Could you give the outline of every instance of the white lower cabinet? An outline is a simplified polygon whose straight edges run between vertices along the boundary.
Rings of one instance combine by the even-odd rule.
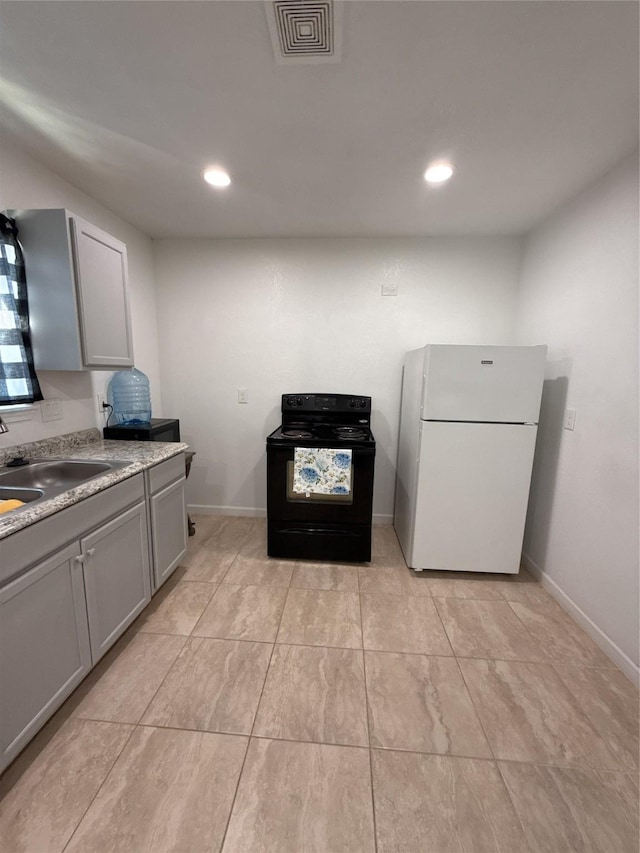
[[[92,660],[94,665],[150,601],[150,574],[145,502],[142,502],[96,530],[81,540],[81,546]]]
[[[145,472],[145,487],[149,509],[150,544],[152,556],[152,590],[154,594],[173,572],[186,552],[187,544],[187,518],[185,498],[185,454],[181,453],[152,467]]]
[[[56,553],[0,589],[0,770],[12,760],[89,671],[92,667],[79,542],[76,542]]]
[[[176,568],[186,550],[185,463],[182,453],[147,470],[0,540],[0,772],[8,765],[146,606],[156,590]]]
[[[176,568],[185,553],[187,542],[185,501],[185,478],[183,477],[150,497],[151,536],[154,573],[154,588],[158,589],[168,578]]]
[[[150,600],[148,528],[143,475],[139,474],[36,523],[0,541],[0,771],[12,761]]]

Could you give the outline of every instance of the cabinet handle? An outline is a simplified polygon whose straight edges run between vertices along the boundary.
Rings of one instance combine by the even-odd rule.
[[[89,550],[88,548],[87,555],[89,556],[93,556],[95,553],[96,548],[90,548]]]
[[[81,564],[83,563],[85,558],[84,555],[79,555],[74,558],[76,560],[74,561]]]

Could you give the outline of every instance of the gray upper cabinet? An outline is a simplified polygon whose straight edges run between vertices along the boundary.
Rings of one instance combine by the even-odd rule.
[[[106,233],[64,209],[43,209],[39,210],[16,210],[9,212],[16,219],[24,255],[35,365],[37,369],[49,370],[120,369],[134,365],[130,319],[126,246]]]

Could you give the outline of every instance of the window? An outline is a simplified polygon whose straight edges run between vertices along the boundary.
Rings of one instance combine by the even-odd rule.
[[[35,402],[43,399],[38,380],[34,368],[30,336],[26,281],[23,256],[18,240],[18,231],[14,220],[0,213],[0,406],[9,406]]]

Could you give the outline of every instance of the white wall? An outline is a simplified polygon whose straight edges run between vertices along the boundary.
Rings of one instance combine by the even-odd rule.
[[[150,239],[82,192],[3,140],[0,155],[0,210],[35,208],[66,208],[118,238],[127,245],[135,365],[150,377],[154,417],[162,415],[158,350],[155,288],[153,273],[153,244]],[[104,425],[104,417],[98,414],[95,393],[103,391],[112,373],[108,371],[77,372],[39,371],[38,375],[45,399],[57,398],[62,401],[63,419],[44,423],[37,405],[23,416],[30,420],[12,420],[16,415],[5,415],[11,431],[0,437],[0,448],[87,428]]]
[[[638,520],[638,157],[636,153],[558,212],[530,235],[525,244],[517,313],[517,332],[520,344],[545,342],[549,345],[548,368],[525,542],[525,553],[563,603],[587,624],[595,622],[595,632],[630,674],[638,666]],[[575,432],[562,429],[565,406],[577,409]]]
[[[521,243],[517,238],[439,239],[313,240],[162,240],[155,247],[164,408],[166,416],[181,418],[182,437],[197,451],[188,485],[188,500],[191,505],[244,512],[264,511],[266,500],[265,436],[280,423],[280,396],[292,392],[337,392],[370,395],[373,399],[373,429],[377,442],[374,514],[389,521],[393,510],[397,432],[402,358],[406,350],[431,342],[511,343]],[[381,296],[381,286],[393,282],[400,288],[398,297]],[[248,388],[249,404],[237,404],[237,388]]]

